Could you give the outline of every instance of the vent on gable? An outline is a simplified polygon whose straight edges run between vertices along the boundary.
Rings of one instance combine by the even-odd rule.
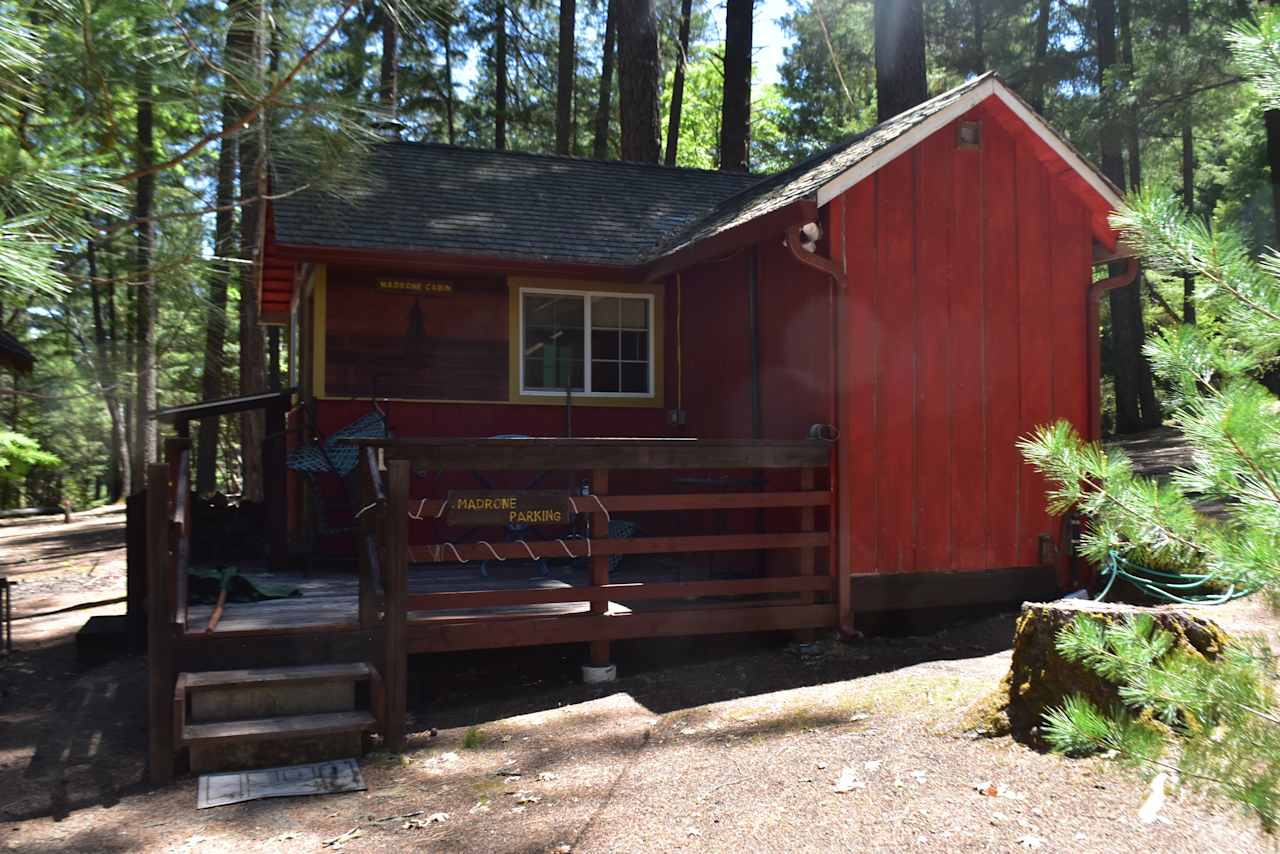
[[[961,149],[981,149],[981,123],[976,121],[959,122],[957,134],[957,147]]]

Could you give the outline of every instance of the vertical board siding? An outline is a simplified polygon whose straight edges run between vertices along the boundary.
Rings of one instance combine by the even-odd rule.
[[[1050,421],[1053,414],[1054,330],[1052,278],[1049,250],[1051,221],[1048,208],[1048,176],[1028,145],[1016,148],[1019,227],[1018,241],[1019,329],[1019,363],[1021,367],[1021,388],[1019,436],[1024,438],[1037,427]],[[1018,536],[1018,564],[1033,565],[1039,562],[1039,536],[1053,533],[1053,525],[1045,507],[1045,481],[1025,460],[1019,459],[1019,486],[1021,503]]]
[[[1018,435],[1020,385],[1018,259],[1018,200],[1015,176],[1015,146],[1013,138],[994,121],[986,121],[983,128],[984,219],[986,228],[983,243],[986,304],[985,344],[986,362],[986,381],[983,393],[987,412],[988,460],[987,505],[988,518],[986,567],[1018,566],[1017,544],[1019,501],[1018,491],[1020,462],[1015,443]]]
[[[998,123],[984,105],[964,117],[984,123],[981,149],[957,149],[952,124],[844,193],[844,255],[850,283],[843,297],[839,421],[842,431],[842,523],[848,529],[848,569],[853,572],[980,570],[1039,564],[1039,536],[1059,537],[1059,525],[1046,513],[1044,480],[1024,463],[1015,442],[1038,426],[1066,417],[1084,431],[1088,428],[1086,301],[1091,272],[1092,212],[1071,188],[1074,173],[1056,174],[1057,164],[1040,161],[1033,139]]]
[[[1090,336],[1099,334],[1098,330],[1087,330],[1087,287],[1081,284],[1091,281],[1091,249],[1083,240],[1063,240],[1061,236],[1091,229],[1091,213],[1060,182],[1050,181],[1050,208],[1055,238],[1050,245],[1055,339],[1054,419],[1069,419],[1083,435],[1088,436],[1091,423],[1089,408],[1088,342]]]
[[[951,565],[952,530],[950,485],[952,415],[951,411],[950,302],[952,287],[953,179],[954,137],[943,131],[920,143],[915,195],[919,203],[917,239],[917,310],[916,466],[916,569],[926,569]]]
[[[878,356],[880,336],[878,297],[881,291],[877,274],[877,176],[871,176],[844,193],[844,249],[848,282],[842,298],[844,314],[839,421],[841,429],[840,449],[845,477],[840,486],[848,516],[840,521],[847,529],[849,571],[865,573],[877,571],[879,516],[877,485],[880,460],[878,447],[879,377]]]
[[[987,459],[986,416],[983,394],[985,383],[984,329],[985,323],[985,304],[982,249],[984,238],[983,158],[980,150],[957,150],[953,173],[954,205],[950,213],[955,228],[951,320],[950,356],[952,380],[952,409],[951,444],[953,464],[952,478],[948,485],[951,508],[953,552],[951,569],[978,569],[986,566],[987,503],[986,498]],[[965,116],[966,121],[979,118],[972,114]]]
[[[877,566],[886,573],[914,569],[914,500],[915,308],[915,224],[914,163],[916,152],[912,150],[883,166],[877,175],[877,240],[881,338],[879,342],[880,391],[877,424],[880,454],[878,489],[880,509]]]

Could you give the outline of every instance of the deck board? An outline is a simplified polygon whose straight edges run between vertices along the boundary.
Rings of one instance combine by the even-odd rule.
[[[251,603],[228,603],[212,635],[277,634],[357,630],[359,626],[357,608],[359,579],[354,571],[305,577],[298,574],[245,571],[245,575],[257,581],[292,584],[301,588],[302,596]],[[479,568],[417,564],[410,566],[408,581],[409,595],[454,591],[485,591],[538,589],[563,589],[588,585],[589,573],[583,568],[555,567],[551,578],[539,576],[533,564],[510,561],[504,567],[491,566],[491,577],[481,576]],[[437,623],[450,621],[495,620],[525,617],[547,617],[589,613],[588,602],[493,607],[450,611],[410,612],[410,623]],[[707,580],[712,574],[705,563],[691,564],[667,560],[629,561],[610,580],[621,582],[665,582]],[[213,609],[212,605],[191,605],[188,616],[188,633],[202,636]],[[610,603],[609,613],[620,614],[656,607],[655,602],[638,602],[631,606],[626,603]],[[715,571],[715,577],[738,577],[737,572]]]

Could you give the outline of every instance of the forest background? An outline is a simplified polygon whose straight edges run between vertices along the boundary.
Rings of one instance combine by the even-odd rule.
[[[0,372],[0,507],[112,501],[140,486],[139,472],[157,455],[154,421],[138,415],[162,406],[279,387],[288,341],[257,326],[253,257],[270,171],[305,163],[312,186],[345,196],[377,191],[360,170],[360,153],[385,138],[768,173],[875,124],[885,107],[885,63],[922,34],[929,94],[993,69],[1120,185],[1171,188],[1196,218],[1242,229],[1255,251],[1278,244],[1273,163],[1280,159],[1280,115],[1260,119],[1260,94],[1232,67],[1223,34],[1257,11],[1249,0],[569,0],[241,0],[179,3],[174,0],[0,0],[0,326],[36,355],[33,373]],[[1107,429],[1129,433],[1161,423],[1163,393],[1141,354],[1142,339],[1156,327],[1216,322],[1196,305],[1194,279],[1151,275],[1104,305],[1104,395]],[[258,443],[263,426],[251,415],[203,428],[197,442],[199,489],[259,496],[261,474],[239,452]]]

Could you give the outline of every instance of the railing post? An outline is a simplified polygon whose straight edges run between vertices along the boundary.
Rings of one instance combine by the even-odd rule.
[[[377,590],[375,584],[373,563],[376,558],[377,539],[379,523],[384,508],[379,506],[369,507],[379,504],[378,489],[374,479],[379,477],[373,449],[366,447],[361,449],[361,458],[358,466],[360,517],[357,521],[358,527],[356,549],[359,569],[358,588],[358,615],[360,626],[367,631],[377,624]]]
[[[407,709],[407,650],[406,623],[408,555],[408,517],[409,463],[405,460],[391,460],[388,467],[387,507],[384,527],[386,544],[384,567],[384,613],[383,628],[384,650],[383,675],[386,695],[384,732],[387,749],[394,751],[403,750]]]
[[[597,589],[609,583],[609,555],[598,555],[591,558],[591,585]],[[593,667],[608,667],[610,658],[610,642],[606,640],[590,641],[589,664]],[[591,538],[598,540],[606,540],[610,537],[608,516],[598,503],[593,511]],[[598,496],[606,496],[609,491],[609,471],[605,469],[595,469],[592,475],[592,493]],[[606,600],[595,600],[590,603],[590,612],[594,615],[604,614],[609,606]]]
[[[146,531],[148,710],[148,777],[153,785],[162,785],[171,781],[174,773],[173,691],[174,677],[174,645],[170,575],[169,522],[169,466],[165,464],[150,464],[147,469]]]
[[[799,573],[803,576],[812,576],[816,570],[816,547],[806,547],[799,550]],[[800,513],[800,531],[806,533],[815,531],[815,509],[811,506],[805,506]],[[811,491],[815,486],[815,472],[813,468],[806,467],[800,470],[800,490]],[[803,642],[811,642],[814,638],[813,629],[800,629],[795,634],[796,640]],[[809,592],[800,594],[800,604],[811,605],[816,601],[814,593]]]

